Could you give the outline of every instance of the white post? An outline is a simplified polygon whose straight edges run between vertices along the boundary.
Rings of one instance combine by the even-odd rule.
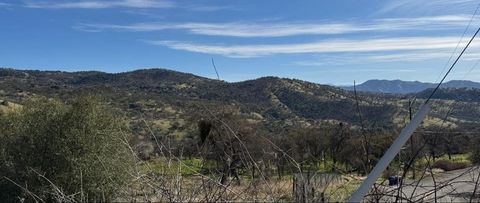
[[[430,109],[430,104],[428,103],[422,105],[419,110],[409,124],[402,130],[400,134],[393,143],[390,147],[385,153],[370,173],[367,178],[362,184],[350,198],[348,202],[360,202],[363,198],[368,192],[375,182],[381,175],[383,171],[384,171],[399,152],[403,146],[408,140],[429,111]]]

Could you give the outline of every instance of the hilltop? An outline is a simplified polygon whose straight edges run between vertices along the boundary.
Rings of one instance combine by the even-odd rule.
[[[369,92],[378,93],[393,93],[400,94],[411,93],[415,93],[423,91],[427,89],[436,87],[437,84],[433,83],[428,83],[416,81],[389,80],[369,80],[356,86],[357,91]],[[441,88],[452,88],[456,89],[463,88],[476,88],[476,89],[480,88],[480,83],[466,80],[452,80],[442,84]],[[346,86],[342,88],[349,90],[353,90],[353,86]]]
[[[204,112],[216,112],[227,113],[247,121],[260,124],[273,132],[280,132],[286,128],[319,125],[324,122],[335,123],[344,123],[354,126],[361,126],[360,117],[356,108],[356,101],[354,93],[337,87],[298,80],[273,77],[266,77],[240,82],[233,83],[205,78],[191,74],[162,69],[146,69],[120,73],[107,73],[91,71],[76,72],[0,69],[0,99],[21,104],[26,98],[42,96],[50,98],[58,98],[67,101],[75,95],[92,94],[100,96],[118,110],[125,113],[130,119],[132,128],[138,129],[134,126],[145,125],[144,120],[159,134],[180,137],[187,136],[193,132],[199,119],[210,116]],[[358,93],[358,101],[364,124],[372,128],[395,129],[404,125],[408,107],[408,98],[415,95],[395,95],[376,93]],[[459,104],[462,110],[454,111],[450,114],[452,126],[465,125],[477,121],[476,115],[480,115],[476,105],[480,98],[471,96],[467,97],[460,91],[474,91],[471,90],[450,91],[437,94],[438,105],[448,104],[452,99],[463,98]],[[442,118],[446,108],[434,108],[427,123],[434,123]],[[421,92],[417,95],[420,100],[425,97],[426,92]],[[144,135],[148,132],[138,131],[138,135]]]
[[[24,96],[39,95],[50,97],[68,98],[72,94],[79,94],[83,92],[92,91],[101,95],[123,109],[137,105],[146,105],[150,99],[158,103],[164,103],[174,109],[181,110],[188,110],[182,108],[194,103],[216,103],[228,106],[236,105],[246,111],[253,111],[267,118],[276,119],[332,119],[344,122],[358,122],[350,115],[356,106],[353,93],[331,86],[318,84],[297,80],[274,77],[265,77],[253,80],[234,83],[210,79],[189,74],[162,69],[151,69],[120,73],[84,72],[36,71],[24,71],[9,69],[0,69],[0,82],[5,97],[18,100]],[[381,105],[381,101],[373,101],[368,97],[360,96],[361,106],[369,113],[381,113],[383,108],[392,108],[388,105]],[[382,120],[389,115],[381,114],[378,120]]]

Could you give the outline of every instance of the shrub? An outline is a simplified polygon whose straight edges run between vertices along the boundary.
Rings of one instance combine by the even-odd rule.
[[[437,168],[441,169],[445,171],[449,171],[461,169],[465,168],[469,165],[467,163],[463,162],[454,162],[447,160],[437,160],[432,166],[433,168]]]
[[[471,162],[476,164],[480,164],[480,147],[478,147],[480,144],[480,137],[475,137],[472,143],[472,150],[470,158]]]
[[[21,197],[28,199],[32,197],[18,188],[12,181],[45,200],[55,199],[52,193],[52,184],[59,188],[66,195],[76,194],[73,199],[88,201],[99,200],[111,200],[115,192],[125,184],[134,160],[124,140],[125,136],[123,132],[124,122],[104,105],[91,97],[83,97],[75,99],[69,106],[57,100],[38,99],[28,102],[21,109],[0,116],[0,159],[0,173],[6,177],[0,177],[0,198],[12,200]]]

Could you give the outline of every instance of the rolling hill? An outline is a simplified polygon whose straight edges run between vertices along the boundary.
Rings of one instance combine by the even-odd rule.
[[[198,120],[211,117],[207,112],[212,112],[230,116],[261,125],[273,132],[282,132],[285,128],[319,125],[325,122],[334,123],[345,123],[353,127],[361,125],[356,105],[355,95],[350,91],[335,87],[298,80],[273,77],[265,77],[247,81],[232,83],[196,76],[191,74],[162,69],[147,69],[121,73],[84,72],[37,71],[31,70],[0,69],[0,99],[19,104],[32,97],[58,98],[67,101],[76,95],[93,94],[101,96],[105,101],[128,117],[133,131],[141,138],[149,134],[142,126],[149,125],[157,135],[165,135],[179,137],[189,136],[195,131]],[[359,108],[364,120],[363,124],[370,128],[397,129],[405,124],[407,116],[408,99],[416,95],[421,100],[425,92],[406,95],[395,95],[364,92],[358,95]],[[477,108],[480,98],[473,96],[464,97],[459,104],[463,108],[451,112],[448,122],[453,126],[468,125],[479,121],[480,109]],[[438,101],[429,118],[431,124],[439,121],[447,110],[445,106],[465,94],[471,95],[470,90],[452,91],[438,95]]]
[[[425,90],[429,88],[434,88],[438,84],[430,83],[425,83],[417,81],[388,80],[369,80],[356,86],[357,91],[369,92],[380,93],[393,93],[397,94],[414,93],[420,92]],[[480,83],[475,82],[466,80],[454,80],[443,83],[441,87],[444,88],[480,88]],[[353,86],[347,86],[342,88],[349,90],[353,90]]]

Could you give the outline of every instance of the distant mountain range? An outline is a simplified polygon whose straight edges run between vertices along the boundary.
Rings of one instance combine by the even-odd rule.
[[[423,91],[427,89],[436,87],[437,84],[433,83],[427,83],[416,81],[389,80],[369,80],[365,82],[356,86],[357,91],[379,93],[396,93],[400,94],[411,93],[415,93]],[[466,80],[451,80],[451,81],[443,83],[441,87],[444,88],[473,88],[480,89],[480,83]],[[341,88],[348,90],[354,90],[353,86],[345,86]]]

